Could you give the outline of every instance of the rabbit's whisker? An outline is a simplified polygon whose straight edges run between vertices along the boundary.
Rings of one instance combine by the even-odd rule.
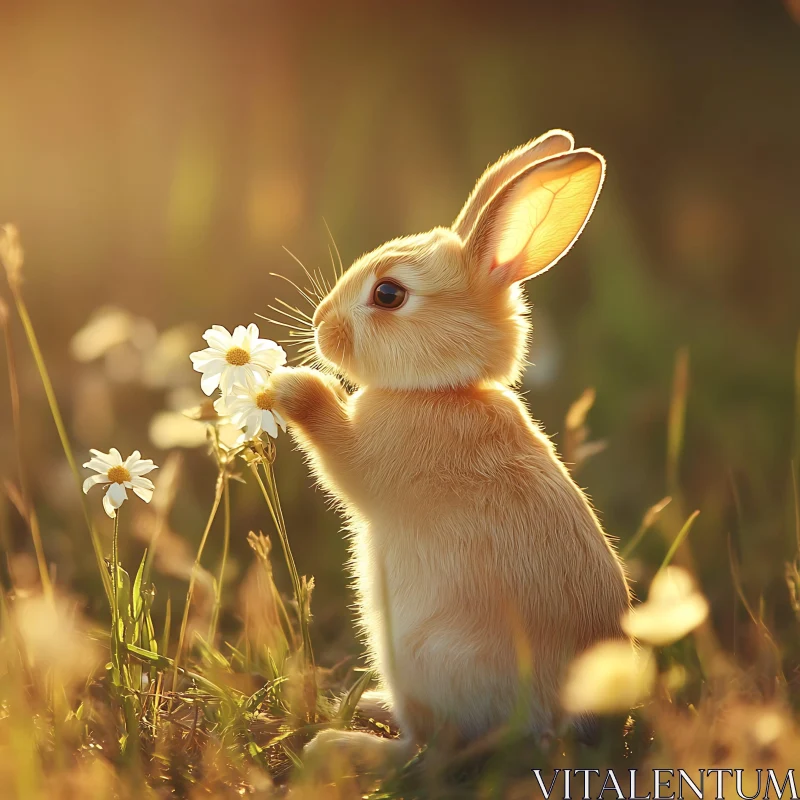
[[[285,311],[272,305],[268,305],[268,308],[272,311],[281,315],[293,321],[304,328],[311,329],[312,325],[308,320]]]
[[[296,338],[291,338],[291,332],[288,338],[278,340],[278,343],[296,346],[298,352],[304,352],[315,348],[315,342]]]
[[[305,332],[306,328],[301,328],[295,325],[283,321],[275,320],[271,318],[267,317],[262,317],[267,321],[273,324],[283,327],[291,329],[295,331],[300,331]]]
[[[323,220],[338,260],[338,273],[334,262],[334,273],[339,279],[344,273],[343,264],[339,250],[327,221],[324,217]]]
[[[314,322],[312,316],[307,314],[307,313],[296,307],[291,305],[280,298],[275,298],[275,302],[276,302],[293,312],[302,317],[306,319],[310,323]]]
[[[334,277],[337,281],[339,277],[341,277],[338,271],[338,267],[335,259],[333,251],[329,244],[328,248],[332,266],[333,270]]]
[[[302,269],[311,283],[313,288],[312,291],[317,296],[318,300],[322,300],[327,292],[323,288],[321,284],[320,284],[297,256],[284,246],[283,249],[288,253]]]
[[[282,279],[288,283],[297,291],[301,294],[312,307],[314,310],[317,307],[319,298],[316,302],[311,296],[310,293],[303,289],[296,283],[289,278],[279,273],[270,273],[270,275]]]
[[[317,279],[318,283],[324,288],[326,294],[330,293],[332,287],[328,283],[327,279],[326,279],[321,271],[315,269],[314,274]]]

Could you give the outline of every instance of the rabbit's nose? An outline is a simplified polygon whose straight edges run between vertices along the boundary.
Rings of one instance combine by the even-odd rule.
[[[325,319],[326,313],[329,305],[325,299],[319,303],[314,312],[312,318],[312,324],[315,329],[320,326]]]

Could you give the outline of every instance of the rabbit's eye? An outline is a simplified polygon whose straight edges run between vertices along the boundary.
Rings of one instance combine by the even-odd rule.
[[[373,303],[377,306],[388,309],[395,309],[403,305],[407,295],[406,289],[396,283],[389,281],[383,281],[376,286],[373,292]]]

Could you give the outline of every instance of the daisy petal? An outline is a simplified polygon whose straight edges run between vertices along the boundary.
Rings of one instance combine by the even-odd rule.
[[[274,418],[272,412],[268,411],[264,411],[262,414],[261,425],[266,432],[273,438],[277,438],[278,433],[278,429]]]
[[[250,342],[251,348],[253,344],[259,341],[259,335],[260,335],[258,326],[254,323],[250,323],[247,327],[247,332]]]
[[[219,388],[224,396],[229,396],[232,392],[232,388],[236,383],[246,380],[246,374],[250,371],[250,367],[245,367],[231,366],[224,370],[221,375],[219,382]]]
[[[264,353],[271,349],[273,342],[270,340],[259,339],[252,344],[251,351],[251,356],[255,357],[256,356]]]
[[[269,372],[273,371],[276,367],[283,366],[286,362],[286,354],[282,349],[277,350],[269,349],[253,357],[253,365],[261,368]]]
[[[214,401],[213,406],[218,415],[222,416],[226,416],[229,412],[229,407],[227,404],[227,398],[221,396]]]
[[[232,343],[234,346],[241,347],[246,343],[246,339],[248,334],[248,330],[244,326],[238,325],[234,330],[232,336]]]
[[[212,350],[205,350],[190,354],[190,360],[191,360],[195,371],[205,371],[211,369],[217,369],[222,370],[226,363],[220,352]]]
[[[124,486],[118,483],[112,483],[107,490],[106,495],[109,498],[109,502],[116,508],[120,507],[127,498],[127,493]]]
[[[260,428],[260,424],[261,422],[259,413],[250,413],[244,421],[245,423],[244,427],[246,438],[253,439],[258,435]]]
[[[105,474],[99,474],[88,477],[84,482],[83,485],[83,492],[86,494],[92,486],[103,483],[107,483],[108,479]]]
[[[105,472],[113,466],[114,466],[114,458],[109,454],[105,454],[101,453],[101,454],[93,456],[89,461],[84,463],[84,467],[100,472]]]
[[[109,470],[112,465],[96,457],[83,464],[84,468],[90,469],[96,472],[105,473]]]
[[[109,466],[113,465],[113,460],[112,455],[95,449],[90,449],[90,452],[94,458],[100,461]]]
[[[140,460],[136,463],[132,464],[128,469],[132,476],[140,476],[148,474],[155,469],[159,469],[150,458],[145,460]]]
[[[134,486],[133,491],[137,496],[147,503],[151,501],[153,494],[153,489],[149,488]]]
[[[241,408],[237,410],[229,412],[230,421],[236,428],[242,428],[246,426],[249,413],[249,408]]]
[[[248,385],[248,391],[251,393],[258,393],[268,384],[269,377],[266,371],[262,368],[252,370]],[[255,366],[259,367],[262,366],[258,364]]]
[[[103,505],[104,509],[109,517],[114,518],[116,517],[116,511],[114,507],[111,503],[107,493],[103,498]]]
[[[201,378],[201,390],[208,396],[212,395],[215,390],[220,386],[220,373],[205,373]]]
[[[216,328],[221,328],[221,330],[215,330],[213,329],[206,331],[203,337],[212,348],[224,352],[231,346],[231,334],[225,329],[220,326],[213,326]]]
[[[269,381],[269,374],[273,368],[265,366],[261,363],[251,363],[251,372],[257,386],[263,387]]]
[[[130,470],[135,463],[141,459],[141,454],[139,450],[135,450],[124,462],[123,466],[127,469]]]
[[[109,455],[113,460],[111,462],[113,466],[120,466],[124,463],[120,452],[115,448],[110,448]]]
[[[275,341],[266,339],[260,339],[257,344],[253,349],[256,352],[262,353],[274,351],[277,352],[283,352],[283,348]]]
[[[276,421],[280,426],[285,433],[287,429],[287,422],[278,412],[273,409],[272,414]]]

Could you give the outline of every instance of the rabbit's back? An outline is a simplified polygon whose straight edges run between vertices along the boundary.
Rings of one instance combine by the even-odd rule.
[[[345,482],[342,498],[353,519],[354,570],[361,599],[361,616],[375,660],[389,680],[401,718],[404,702],[426,708],[433,727],[450,721],[464,734],[477,735],[508,718],[520,701],[520,669],[531,668],[525,691],[530,693],[531,729],[545,730],[552,724],[563,671],[570,659],[593,641],[621,635],[619,620],[628,604],[628,591],[621,567],[586,500],[517,396],[498,384],[455,392],[407,393],[368,389],[349,399],[358,465]]]

